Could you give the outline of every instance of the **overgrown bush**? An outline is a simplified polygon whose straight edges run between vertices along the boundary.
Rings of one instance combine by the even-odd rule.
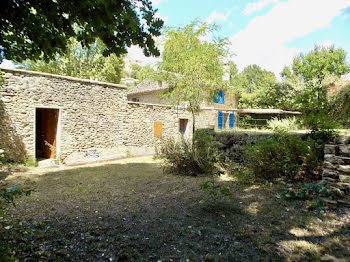
[[[319,178],[319,169],[322,163],[322,158],[321,160],[318,154],[319,150],[319,145],[313,140],[309,138],[304,140],[299,136],[284,134],[279,135],[274,135],[267,138],[263,138],[257,139],[255,143],[248,143],[244,149],[244,155],[247,161],[247,165],[253,172],[256,177],[265,179],[270,181],[280,177],[282,177],[292,181],[303,180],[313,180]]]
[[[282,119],[274,118],[270,120],[268,120],[267,125],[267,127],[275,132],[282,133],[286,133],[290,131],[298,129],[297,121],[295,117],[289,117],[291,118],[286,118]]]
[[[195,132],[194,137],[192,141],[188,141],[184,139],[178,142],[173,139],[166,140],[156,151],[156,159],[162,159],[165,163],[165,168],[167,172],[174,174],[193,176],[197,176],[203,174],[212,174],[215,170],[216,161],[218,152],[215,140],[210,130],[204,129],[200,129]]]

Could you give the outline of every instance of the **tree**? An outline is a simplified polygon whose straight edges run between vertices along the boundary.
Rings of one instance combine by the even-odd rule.
[[[236,90],[236,94],[239,98],[239,108],[258,108],[265,107],[264,96],[267,89],[276,83],[276,78],[273,72],[270,72],[261,68],[257,65],[253,64],[248,66],[240,73],[233,79],[232,83]]]
[[[166,80],[169,86],[164,96],[178,102],[181,101],[187,101],[189,104],[188,110],[192,113],[193,119],[193,132],[195,129],[195,116],[200,110],[200,106],[204,99],[212,98],[215,93],[223,87],[223,64],[222,59],[226,54],[225,46],[226,42],[224,40],[210,41],[204,41],[202,38],[215,29],[215,28],[204,23],[194,22],[186,26],[173,28],[166,31],[166,41],[164,47],[164,51],[162,54],[162,60],[159,64],[159,69],[164,80]]]
[[[346,62],[346,54],[343,48],[339,48],[337,49],[333,46],[329,47],[325,47],[315,46],[313,50],[305,55],[301,53],[298,56],[294,58],[292,66],[293,72],[294,74],[305,81],[309,81],[313,79],[317,79],[320,84],[327,75],[331,75],[339,77],[343,75],[348,73],[350,69],[350,65]]]
[[[70,76],[96,80],[114,83],[120,83],[121,75],[124,65],[123,58],[112,54],[107,57],[103,56],[104,45],[101,40],[97,40],[89,47],[84,47],[76,40],[72,38],[69,42],[66,54],[63,55],[57,54],[54,59],[47,61],[47,62],[42,59],[37,61],[27,60],[22,64],[22,67],[29,70],[45,72],[50,73]]]
[[[143,49],[146,56],[154,55],[159,56],[159,51],[155,45],[154,37],[159,35],[164,22],[156,16],[156,12],[153,8],[150,0],[77,0],[73,1],[67,0],[44,1],[38,0],[2,0],[0,14],[0,62],[5,58],[11,60],[22,61],[26,59],[36,60],[42,57],[45,60],[54,59],[57,53],[62,54],[66,52],[69,46],[70,37],[76,38],[85,47],[93,44],[98,37],[105,44],[102,54],[107,56],[113,53],[118,56],[127,52],[127,46],[138,45]]]

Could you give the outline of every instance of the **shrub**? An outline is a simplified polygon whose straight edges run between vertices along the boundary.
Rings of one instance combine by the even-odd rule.
[[[282,134],[280,135],[274,135],[270,137],[257,139],[255,144],[249,142],[244,149],[244,155],[246,159],[248,168],[251,169],[256,177],[265,179],[269,181],[281,177],[294,181],[297,180],[312,180],[318,178],[318,172],[322,162],[317,153],[316,149],[318,144],[310,139],[303,140],[301,137],[293,135]]]
[[[268,128],[276,132],[280,133],[284,132],[285,133],[289,132],[289,131],[298,129],[296,117],[290,117],[290,118],[286,118],[282,119],[274,118],[268,121],[267,124]]]
[[[212,174],[216,168],[215,166],[217,162],[217,151],[216,142],[212,134],[209,130],[204,129],[196,131],[192,142],[183,139],[182,141],[178,142],[173,139],[166,140],[156,151],[156,158],[161,159],[165,162],[165,169],[170,173],[183,175],[196,176],[202,174]]]

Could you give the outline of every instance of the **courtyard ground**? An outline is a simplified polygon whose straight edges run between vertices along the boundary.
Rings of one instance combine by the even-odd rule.
[[[322,213],[317,213],[307,210],[305,202],[297,201],[289,202],[275,198],[276,194],[283,190],[283,186],[270,184],[250,184],[233,177],[226,177],[219,182],[231,189],[233,195],[216,203],[198,204],[206,195],[198,185],[207,178],[199,177],[186,177],[163,174],[161,164],[150,157],[141,157],[84,166],[55,169],[14,167],[5,180],[8,185],[21,185],[29,187],[34,190],[30,196],[19,198],[11,212],[12,216],[1,222],[12,226],[8,238],[14,246],[14,250],[21,261],[322,261],[350,261],[350,209],[340,208]]]

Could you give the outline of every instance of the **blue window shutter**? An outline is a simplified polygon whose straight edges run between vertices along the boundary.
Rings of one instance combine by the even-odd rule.
[[[230,128],[234,128],[234,113],[230,113],[229,116],[229,126]]]
[[[223,112],[218,112],[218,128],[221,129],[223,128]]]
[[[224,92],[222,91],[218,91],[216,95],[214,95],[213,102],[216,103],[224,104]]]

